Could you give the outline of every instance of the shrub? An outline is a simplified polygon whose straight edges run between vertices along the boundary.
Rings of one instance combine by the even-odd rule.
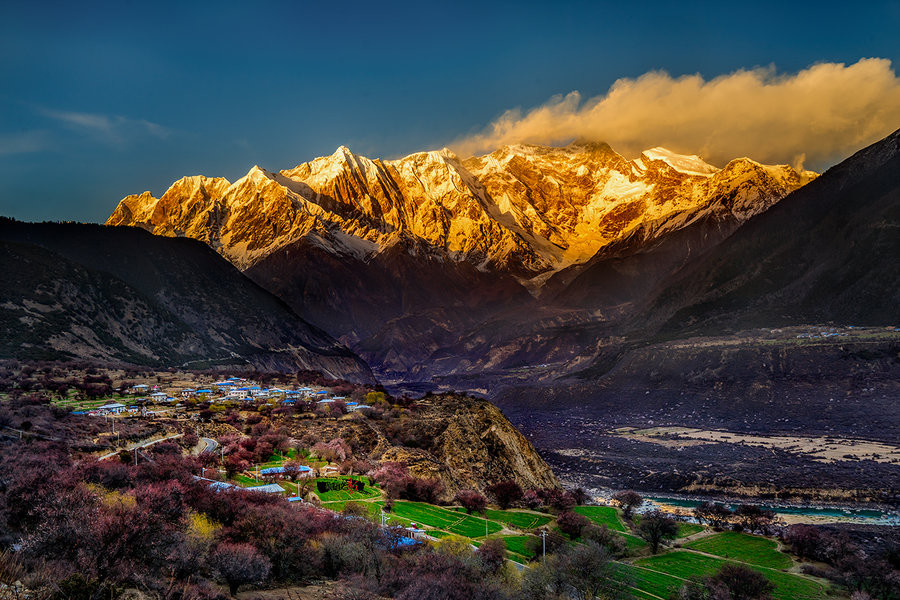
[[[516,502],[522,499],[524,493],[520,485],[514,481],[509,480],[507,481],[499,482],[492,485],[487,488],[487,492],[491,495],[497,504],[502,509],[506,509]]]
[[[572,539],[580,537],[583,529],[588,525],[589,520],[582,515],[571,511],[564,511],[557,518],[557,525],[561,531]]]

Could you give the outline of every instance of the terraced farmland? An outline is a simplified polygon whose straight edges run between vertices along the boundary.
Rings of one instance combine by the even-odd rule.
[[[677,550],[668,553],[638,560],[635,565],[661,573],[685,579],[697,576],[713,575],[723,565],[731,561],[682,550]],[[751,567],[763,574],[775,585],[774,598],[781,600],[820,600],[826,596],[824,587],[820,583],[808,578],[768,568],[750,565]]]
[[[524,530],[528,530],[543,526],[550,522],[553,518],[549,515],[539,514],[529,512],[510,510],[486,510],[486,517],[491,520],[500,522],[518,529]]]
[[[419,502],[401,501],[396,501],[391,512],[398,516],[409,520],[470,538],[479,537],[484,537],[485,533],[497,533],[503,528],[499,523],[470,515]]]
[[[513,554],[512,558],[521,562],[525,562],[535,556],[534,552],[530,551],[526,546],[527,541],[534,536],[522,535],[524,536],[504,536],[503,540],[506,545],[508,551]]]
[[[695,550],[760,566],[776,569],[789,569],[793,563],[790,557],[778,551],[776,542],[771,539],[734,532],[723,532],[686,543],[685,547]]]
[[[614,507],[602,506],[579,506],[572,509],[576,512],[586,517],[597,525],[605,525],[610,529],[614,531],[624,532],[628,531],[621,519],[618,512]]]

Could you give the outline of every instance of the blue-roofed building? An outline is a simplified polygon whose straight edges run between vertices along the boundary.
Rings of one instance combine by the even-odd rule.
[[[217,481],[213,481],[215,482],[210,483],[208,487],[217,491],[221,491],[234,489],[238,489],[238,486],[225,482]]]
[[[222,491],[236,489],[240,489],[236,485],[229,483],[198,476],[192,476],[195,480],[208,483],[208,487],[216,491]]]
[[[269,484],[256,486],[245,488],[246,490],[251,491],[265,493],[284,493],[284,489],[277,484]]]
[[[283,475],[287,469],[281,465],[276,467],[272,467],[261,469],[259,473],[262,476],[268,476]],[[306,476],[312,472],[311,467],[301,465],[296,468],[300,476]]]

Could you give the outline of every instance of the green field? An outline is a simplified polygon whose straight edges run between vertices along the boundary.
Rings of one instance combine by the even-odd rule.
[[[551,521],[552,517],[548,515],[512,510],[489,510],[486,511],[486,517],[491,520],[500,522],[518,529],[524,530],[528,530],[543,526]]]
[[[693,535],[702,531],[706,528],[702,525],[691,523],[686,523],[682,522],[678,524],[678,530],[676,538],[684,538]]]
[[[650,570],[629,564],[619,563],[617,567],[617,572],[622,581],[634,589],[651,594],[660,598],[667,599],[684,585],[684,580],[661,572]]]
[[[635,565],[684,579],[699,576],[712,575],[729,561],[682,550],[674,551],[636,561]],[[775,585],[774,598],[781,600],[820,600],[825,597],[825,591],[822,585],[804,577],[762,567],[750,566],[764,575]]]
[[[627,532],[628,530],[622,521],[616,508],[605,506],[579,506],[572,509],[576,512],[586,517],[598,525],[605,525],[612,530],[622,532]]]
[[[487,533],[496,533],[502,529],[501,525],[496,522],[423,503],[406,501],[395,501],[392,513],[398,516],[416,523],[426,525],[470,538],[484,537],[487,523]]]
[[[135,397],[112,396],[100,399],[88,400],[79,400],[73,396],[65,398],[58,398],[51,401],[53,405],[72,410],[72,411],[91,410],[109,403],[118,402],[125,404],[127,406],[134,403]]]
[[[360,481],[366,485],[363,491],[348,491],[343,489],[320,492],[314,487],[314,492],[322,502],[330,502],[379,498],[381,493],[377,486],[372,485],[369,479],[364,476],[339,476],[341,477],[318,478],[314,482],[323,481],[348,480]]]
[[[511,558],[520,562],[527,562],[530,558],[534,557],[534,553],[529,550],[526,546],[527,540],[534,536],[529,536],[504,536],[503,540],[506,545],[507,549],[511,554]]]
[[[685,547],[695,550],[760,566],[776,569],[789,569],[793,563],[790,557],[778,551],[776,542],[770,539],[733,532],[723,532],[686,543]]]
[[[455,534],[449,533],[445,531],[439,530],[427,530],[427,534],[433,537],[440,538],[448,537]]]
[[[626,549],[630,552],[647,546],[647,542],[643,539],[637,536],[631,534],[623,533],[619,533],[625,539],[626,545]]]
[[[350,492],[343,490],[334,490],[323,492],[314,491],[322,502],[329,502],[355,500],[360,500],[374,498],[380,496],[380,492],[369,488],[362,492]]]

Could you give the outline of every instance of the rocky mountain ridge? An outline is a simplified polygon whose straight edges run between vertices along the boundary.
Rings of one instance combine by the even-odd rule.
[[[285,303],[257,285],[205,245],[190,239],[166,239],[135,228],[116,228],[85,224],[25,223],[0,218],[0,357],[48,360],[86,360],[102,365],[127,363],[151,366],[183,366],[250,365],[261,370],[294,372],[300,369],[316,370],[336,378],[372,383],[371,369],[350,350],[298,316]]]
[[[562,148],[523,145],[502,147],[489,155],[462,160],[447,149],[413,154],[397,160],[372,160],[340,146],[334,153],[277,173],[255,167],[233,184],[222,178],[195,176],[176,181],[158,200],[148,192],[123,198],[106,223],[112,225],[137,225],[159,235],[191,237],[206,242],[244,271],[278,250],[303,239],[334,254],[366,259],[397,245],[419,242],[444,260],[467,261],[481,270],[510,273],[533,288],[539,287],[550,273],[589,259],[601,249],[639,227],[647,238],[656,238],[711,213],[726,214],[740,223],[765,209],[816,175],[786,166],[765,166],[748,159],[736,159],[720,170],[693,156],[679,155],[658,147],[630,161],[603,144],[578,143]]]

